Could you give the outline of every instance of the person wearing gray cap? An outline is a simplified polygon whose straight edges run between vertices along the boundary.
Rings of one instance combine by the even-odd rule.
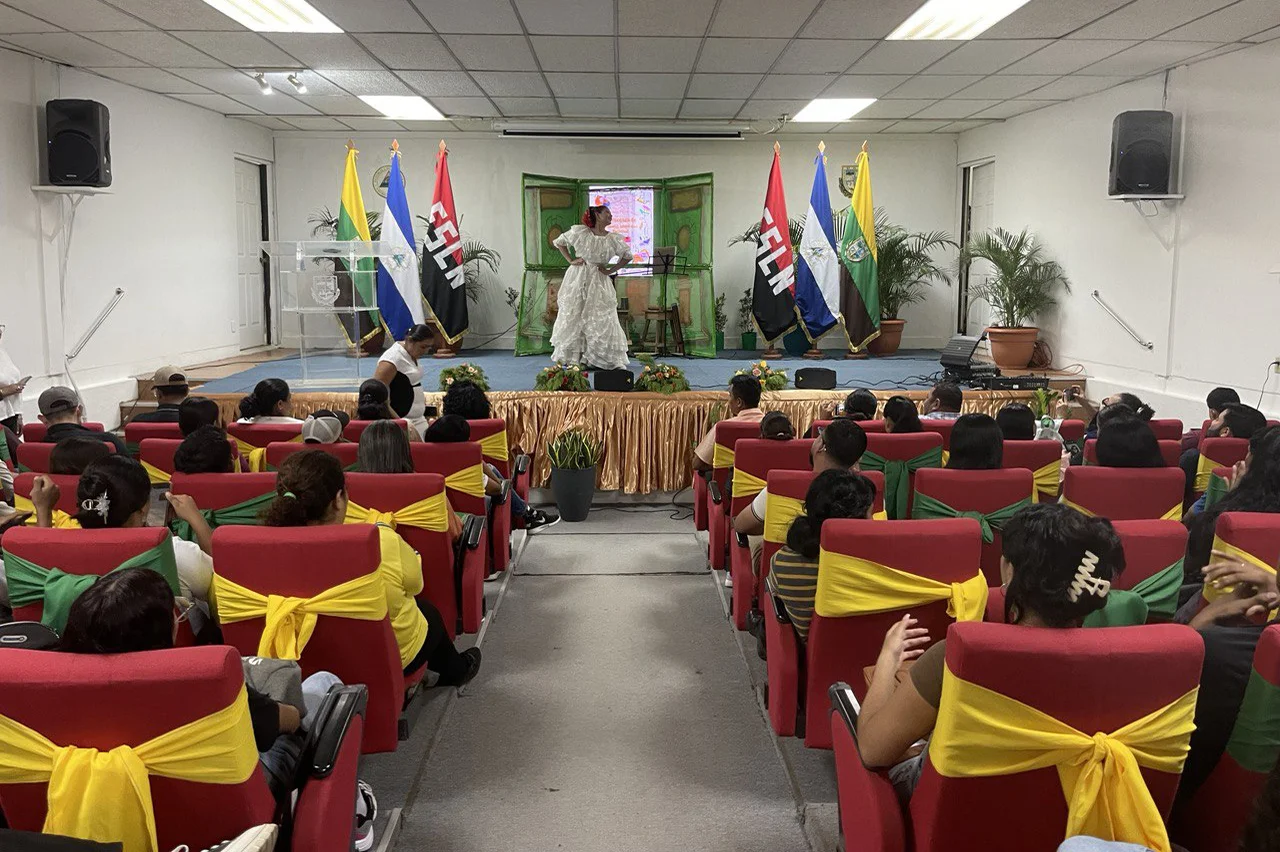
[[[303,422],[301,433],[304,444],[330,444],[344,442],[342,435],[345,426],[344,417],[348,423],[350,418],[342,413],[323,409],[312,413]]]
[[[179,405],[188,397],[189,387],[185,372],[176,366],[168,365],[157,370],[153,379],[153,392],[157,401],[157,408],[153,411],[145,412],[135,416],[132,422],[147,423],[177,423],[179,419]]]
[[[124,442],[116,436],[108,433],[91,430],[83,426],[83,412],[80,400],[75,391],[70,388],[62,386],[54,386],[43,391],[38,398],[39,418],[47,427],[43,443],[57,443],[67,437],[89,437],[113,444],[117,453],[123,455],[127,453]]]

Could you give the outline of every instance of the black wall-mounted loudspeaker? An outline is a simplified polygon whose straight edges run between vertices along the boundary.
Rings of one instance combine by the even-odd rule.
[[[601,369],[595,371],[593,378],[593,386],[596,391],[617,392],[628,392],[633,390],[634,376],[629,369]]]
[[[45,109],[48,177],[50,185],[67,186],[107,187],[112,183],[110,150],[109,111],[105,105],[91,100],[59,99],[47,101]]]
[[[1169,193],[1173,148],[1173,114],[1159,109],[1121,112],[1114,118],[1108,191],[1110,195],[1142,194],[1161,195]]]
[[[836,385],[836,373],[833,369],[825,368],[802,368],[795,371],[795,385],[796,389],[827,390],[834,389]]]

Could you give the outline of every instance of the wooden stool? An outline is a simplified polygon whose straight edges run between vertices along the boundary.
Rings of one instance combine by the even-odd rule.
[[[650,307],[645,310],[645,323],[641,339],[642,345],[647,342],[651,324],[655,319],[658,323],[656,331],[655,350],[660,353],[667,349],[667,327],[670,326],[671,334],[671,353],[684,356],[684,349],[683,332],[680,320],[679,307],[674,305],[667,308]]]

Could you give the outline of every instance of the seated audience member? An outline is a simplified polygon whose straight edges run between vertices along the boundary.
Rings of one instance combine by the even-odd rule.
[[[779,411],[769,411],[761,421],[761,438],[772,440],[792,440],[795,436],[794,427],[787,415]]]
[[[56,386],[47,389],[41,393],[38,399],[39,418],[47,427],[43,442],[55,444],[68,437],[87,437],[114,444],[117,453],[123,455],[127,452],[124,443],[121,439],[108,433],[91,430],[83,426],[83,409],[78,396],[71,388]]]
[[[1239,404],[1240,400],[1238,392],[1232,388],[1224,387],[1217,387],[1210,391],[1206,399],[1206,405],[1208,412],[1207,420],[1211,423],[1215,421],[1228,404]],[[1198,448],[1201,437],[1202,428],[1190,428],[1183,434],[1181,450],[1186,451]]]
[[[1022,509],[1003,529],[1001,572],[1006,588],[1005,613],[1007,623],[1047,629],[1081,627],[1085,616],[1104,607],[1111,582],[1125,567],[1121,541],[1108,520],[1088,516],[1061,504],[1039,504]],[[862,760],[869,767],[891,767],[889,774],[902,798],[909,798],[920,776],[925,754],[899,762],[913,742],[932,735],[941,698],[946,642],[943,637],[932,637],[908,614],[888,630],[858,721],[858,745]],[[916,658],[908,676],[898,685],[896,676],[904,661]]]
[[[921,433],[922,428],[915,404],[909,398],[899,395],[895,395],[885,402],[883,417],[886,433]]]
[[[728,420],[744,421],[757,423],[763,419],[764,413],[759,407],[761,395],[761,384],[755,377],[748,375],[735,375],[729,382]],[[715,444],[715,430],[714,425],[696,446],[693,455],[693,470],[698,471],[711,470]]]
[[[1133,414],[1145,421],[1151,420],[1155,413],[1154,409],[1143,403],[1135,394],[1124,392],[1105,397],[1100,404],[1085,397],[1080,386],[1072,386],[1057,407],[1057,416],[1063,418],[1075,416],[1074,408],[1083,409],[1079,413],[1089,418],[1085,433],[1086,440],[1096,438],[1098,429],[1097,417],[1100,411],[1115,404],[1122,404],[1128,407]]]
[[[953,382],[941,382],[934,385],[925,399],[922,406],[922,419],[945,419],[954,420],[960,416],[963,400],[963,392],[960,386]]]
[[[1124,403],[1112,403],[1099,411],[1090,424],[1094,431],[1090,438],[1096,439],[1109,424],[1115,420],[1123,418],[1130,419],[1137,419],[1141,422],[1147,422],[1141,418],[1137,418],[1132,408]]]
[[[969,413],[956,419],[951,436],[950,450],[947,468],[961,470],[995,470],[1001,468],[1003,456],[1003,435],[995,419],[983,413]]]
[[[388,386],[379,380],[373,378],[365,380],[360,386],[357,403],[356,419],[364,421],[391,420],[397,419],[395,412],[390,407],[390,394]]]
[[[1001,431],[1004,440],[1034,440],[1038,427],[1037,419],[1029,406],[1023,403],[1011,403],[1001,408],[997,413],[995,419]]]
[[[165,366],[156,371],[153,381],[153,392],[158,404],[154,411],[145,412],[134,417],[132,422],[147,423],[179,423],[179,406],[188,397],[189,388],[185,373],[175,366]]]
[[[470,681],[478,672],[481,661],[480,648],[471,648],[459,653],[450,640],[441,615],[428,601],[415,598],[424,588],[420,557],[389,525],[377,524],[383,557],[378,570],[383,579],[391,621],[405,675],[415,674],[425,666],[440,675],[439,686],[459,686]],[[347,504],[344,473],[340,462],[328,453],[313,451],[292,454],[283,461],[278,472],[276,497],[264,513],[263,521],[266,526],[287,527],[337,525],[345,523]],[[407,441],[398,425],[390,424],[401,439]]]
[[[269,378],[258,382],[252,392],[240,400],[239,405],[240,418],[237,422],[245,424],[301,424],[301,420],[291,416],[290,389],[286,381],[276,378]]]
[[[1204,437],[1210,438],[1227,437],[1250,439],[1259,432],[1267,428],[1266,417],[1258,409],[1239,403],[1225,403],[1222,408],[1208,426]],[[1195,484],[1200,461],[1200,453],[1197,446],[1183,452],[1178,460],[1186,478],[1186,488],[1184,494],[1184,505],[1190,502],[1195,492]],[[1194,509],[1198,513],[1203,507],[1203,497]]]
[[[871,391],[864,389],[856,389],[847,396],[844,402],[842,411],[844,416],[857,421],[874,419],[878,408],[878,400]]]
[[[828,519],[871,518],[876,492],[874,485],[860,474],[846,470],[830,469],[816,475],[806,494],[804,513],[796,517],[789,528],[785,544],[772,558],[771,569],[766,581],[770,591],[779,598],[801,642],[805,642],[812,617],[817,584],[821,528]]]
[[[1148,423],[1130,414],[1124,413],[1108,419],[1099,429],[1095,447],[1097,464],[1104,467],[1135,468],[1156,468],[1166,466],[1157,440]],[[1111,410],[1120,406],[1112,406]]]
[[[452,383],[442,397],[441,413],[445,415],[456,415],[466,420],[476,420],[489,419],[493,416],[490,402],[482,389],[470,380],[459,380]]]
[[[330,444],[344,442],[342,435],[345,424],[340,416],[326,408],[312,413],[303,421],[301,434],[305,444]]]
[[[357,469],[364,473],[415,473],[408,437],[396,422],[389,421],[372,422],[361,434],[357,454]]]
[[[222,430],[212,425],[206,425],[196,430],[185,438],[174,453],[173,464],[175,471],[182,474],[225,473],[233,472],[235,457],[226,435]]]
[[[7,426],[0,425],[0,450],[5,451],[0,459],[0,502],[12,502],[14,479],[13,472],[3,459],[12,460],[16,467],[17,449],[20,442]],[[10,444],[11,435],[13,439]]]
[[[90,464],[111,454],[104,442],[94,438],[70,437],[63,439],[56,444],[50,453],[49,460],[50,473],[56,475],[81,475]]]
[[[197,429],[205,425],[221,426],[219,408],[216,402],[206,397],[198,396],[189,396],[178,407],[178,422],[180,430],[184,436],[190,435]]]
[[[1245,459],[1237,467],[1230,491],[1211,507],[1189,517],[1184,520],[1189,532],[1184,569],[1184,593],[1179,600],[1185,604],[1188,590],[1198,596],[1203,570],[1210,561],[1214,531],[1218,517],[1225,512],[1249,512],[1280,513],[1280,426],[1272,426],[1255,433],[1250,439],[1248,452]]]
[[[167,582],[158,573],[142,568],[131,568],[105,575],[83,593],[70,607],[67,622],[56,650],[79,654],[118,654],[173,649],[181,608]],[[296,776],[303,745],[302,735],[330,688],[342,682],[329,672],[317,672],[304,680],[294,698],[297,704],[275,700],[246,683],[250,717],[261,765],[276,801],[287,804],[293,790],[297,788]]]

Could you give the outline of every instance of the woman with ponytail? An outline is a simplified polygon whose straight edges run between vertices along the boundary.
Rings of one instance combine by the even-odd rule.
[[[813,480],[806,494],[804,514],[797,516],[788,531],[785,544],[773,557],[767,583],[770,590],[782,603],[799,639],[805,643],[812,617],[817,584],[821,529],[827,519],[871,519],[876,494],[875,487],[865,476],[847,470],[831,469],[819,473]]]
[[[550,339],[553,346],[553,360],[561,364],[586,366],[591,369],[622,369],[628,367],[627,338],[617,317],[617,293],[611,276],[634,258],[623,236],[608,231],[612,213],[606,205],[590,206],[582,218],[582,223],[559,235],[553,243],[569,265],[558,292],[558,312]]]
[[[415,598],[422,592],[424,584],[420,557],[391,527],[380,523],[378,527],[382,557],[379,572],[383,579],[391,622],[405,675],[413,674],[425,666],[440,675],[439,685],[459,686],[470,681],[479,670],[481,659],[480,648],[472,648],[459,653],[450,640],[441,614],[427,601]],[[262,515],[266,526],[288,527],[336,525],[345,523],[347,504],[344,471],[336,457],[320,451],[305,451],[288,456],[281,464],[278,474],[275,498]]]
[[[302,421],[291,416],[290,402],[291,390],[284,380],[276,378],[269,378],[258,382],[250,394],[242,398],[239,404],[240,418],[238,422],[246,424],[301,424]]]
[[[434,335],[428,326],[419,324],[411,327],[405,334],[403,340],[395,343],[379,358],[373,377],[391,389],[393,382],[407,383],[413,392],[409,408],[396,412],[407,419],[419,436],[425,431],[427,424],[425,413],[425,398],[422,383],[423,370],[418,360],[430,352]],[[397,392],[397,406],[401,395]]]

